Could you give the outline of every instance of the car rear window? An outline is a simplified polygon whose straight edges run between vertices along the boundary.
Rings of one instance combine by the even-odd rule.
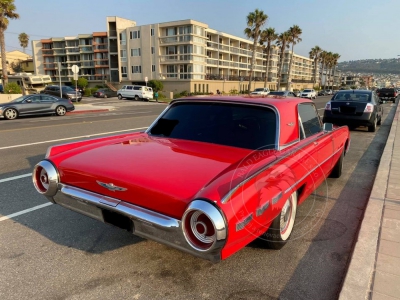
[[[258,149],[271,149],[275,148],[276,142],[276,124],[277,120],[275,112],[271,108],[248,105],[217,103],[184,103],[173,104],[149,131],[150,135],[218,144],[255,150]]]
[[[270,92],[269,95],[277,95],[282,96],[286,94],[283,92]]]
[[[362,93],[342,92],[338,92],[333,96],[332,100],[343,101],[351,101],[370,102],[371,100],[371,93]]]

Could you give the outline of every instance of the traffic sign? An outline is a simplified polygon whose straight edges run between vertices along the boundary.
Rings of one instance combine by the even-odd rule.
[[[73,76],[73,78],[76,82],[78,79],[78,73],[74,73]]]
[[[71,68],[71,69],[74,74],[79,72],[79,67],[77,65],[73,65]]]

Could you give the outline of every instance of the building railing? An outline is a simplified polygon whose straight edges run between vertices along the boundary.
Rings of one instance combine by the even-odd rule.
[[[249,80],[249,76],[242,76],[232,75],[214,74],[206,74],[205,77],[206,80],[218,80],[237,81],[247,81]],[[256,81],[264,81],[265,78],[263,77],[253,77],[253,80]]]
[[[94,46],[94,50],[108,50],[108,44],[103,44],[105,45],[96,45]]]
[[[91,45],[90,47],[86,46],[87,47],[82,47],[80,48],[81,52],[93,52],[93,48]]]

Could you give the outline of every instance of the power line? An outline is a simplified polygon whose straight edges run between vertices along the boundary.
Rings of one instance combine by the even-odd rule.
[[[32,36],[42,37],[47,38],[51,38],[48,36],[39,35],[31,34],[27,34],[29,37]],[[20,33],[13,32],[7,31],[5,31],[5,34],[9,33],[10,34],[19,35]]]

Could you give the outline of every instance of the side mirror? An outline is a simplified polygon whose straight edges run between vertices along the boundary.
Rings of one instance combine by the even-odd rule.
[[[333,131],[333,124],[331,123],[324,123],[323,125],[323,129],[325,132],[329,132]]]

